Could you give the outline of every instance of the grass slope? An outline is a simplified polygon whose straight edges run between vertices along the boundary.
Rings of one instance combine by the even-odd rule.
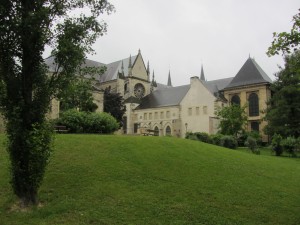
[[[40,190],[40,199],[43,203],[41,207],[24,212],[12,209],[15,200],[9,186],[8,157],[3,145],[0,145],[0,225],[26,224],[30,225],[57,224],[187,224],[283,224],[299,224],[300,218],[300,168],[299,159],[285,158],[248,154],[194,141],[173,138],[84,135],[57,135],[55,149],[48,168],[44,182]],[[0,135],[0,141],[5,138]]]

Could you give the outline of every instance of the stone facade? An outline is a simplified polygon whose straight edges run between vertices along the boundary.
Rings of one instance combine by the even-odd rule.
[[[184,137],[186,132],[206,132],[210,134],[215,134],[218,130],[219,121],[215,114],[215,108],[231,104],[234,96],[238,99],[240,105],[248,105],[250,103],[255,106],[256,114],[250,113],[251,107],[247,107],[248,121],[247,131],[258,130],[263,136],[263,140],[267,142],[268,138],[263,132],[266,122],[262,120],[264,116],[263,112],[266,108],[266,103],[270,97],[271,93],[269,88],[271,81],[255,61],[249,57],[238,73],[233,77],[210,81],[206,81],[203,70],[203,66],[201,66],[201,73],[200,77],[191,77],[189,85],[172,87],[171,76],[169,71],[167,85],[157,84],[154,77],[154,70],[152,75],[152,79],[150,82],[150,74],[149,61],[146,67],[140,50],[137,55],[108,64],[87,60],[84,65],[99,66],[106,66],[107,70],[103,75],[98,77],[94,85],[96,89],[93,94],[99,112],[103,111],[103,91],[108,90],[115,93],[119,93],[123,96],[126,107],[123,123],[123,129],[120,133],[131,134],[142,134],[148,129],[157,131],[160,136],[169,135],[177,137]],[[59,109],[59,105],[52,107],[53,111],[50,118],[54,118],[58,116]],[[256,102],[250,101],[251,96],[255,96]],[[52,63],[49,68],[53,67]]]

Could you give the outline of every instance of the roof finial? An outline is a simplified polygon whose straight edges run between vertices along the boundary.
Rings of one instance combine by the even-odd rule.
[[[133,67],[132,66],[131,58],[131,54],[130,54],[128,67],[129,68]]]
[[[203,68],[203,64],[201,64],[201,69],[200,80],[205,81],[204,71]]]
[[[249,60],[251,57],[249,52],[249,54]]]
[[[141,54],[141,50],[139,48],[138,53],[139,54]]]
[[[167,86],[172,87],[171,77],[170,72],[170,68],[169,70],[168,79]]]

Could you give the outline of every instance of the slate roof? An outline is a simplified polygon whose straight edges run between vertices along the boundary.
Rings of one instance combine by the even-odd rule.
[[[118,75],[118,72],[122,72],[122,63],[123,61],[123,66],[124,76],[127,77],[128,75],[128,71],[129,61],[130,57],[117,61],[106,65],[107,69],[105,73],[103,74],[99,80],[100,82],[104,82],[117,79]],[[131,65],[133,65],[137,57],[137,55],[131,57]]]
[[[81,66],[82,68],[85,67],[99,67],[106,66],[107,69],[105,73],[100,77],[101,76],[96,76],[95,79],[101,81],[99,82],[104,82],[117,79],[118,75],[118,72],[122,72],[122,60],[123,62],[123,66],[124,76],[128,77],[129,56],[128,58],[107,64],[87,59],[86,58],[84,62]],[[56,70],[56,65],[54,61],[54,56],[53,58],[52,56],[45,59],[45,62],[50,72],[55,72]],[[131,57],[131,64],[133,65],[137,57],[137,55]]]
[[[208,90],[213,94],[214,94],[220,90],[224,89],[233,79],[233,77],[229,77],[231,78],[225,78],[216,80],[208,81],[203,82],[203,83]]]
[[[224,89],[234,88],[234,87],[263,83],[272,83],[272,81],[268,76],[256,62],[255,60],[249,57],[245,63],[236,75],[232,80]]]
[[[95,61],[87,59],[86,58],[84,62],[81,66],[82,68],[87,67],[98,67],[105,66],[105,64]],[[50,72],[55,72],[57,67],[54,61],[54,57],[52,56],[51,56],[45,59],[46,66],[47,65]]]
[[[187,93],[190,88],[190,85],[184,85],[182,86],[165,88],[154,91],[150,94],[144,97],[141,101],[141,104],[135,109],[159,108],[158,107],[172,106],[179,105],[182,100]]]
[[[105,66],[105,64],[95,61],[87,59],[85,59],[83,64],[81,64],[81,68],[90,67],[100,67]],[[48,67],[49,72],[55,72],[57,70],[57,66],[54,61],[54,58],[55,57],[51,56],[45,59],[45,63]],[[99,80],[100,76],[98,75],[94,75],[93,77],[97,80]],[[86,78],[91,78],[91,76],[89,75],[85,75]]]

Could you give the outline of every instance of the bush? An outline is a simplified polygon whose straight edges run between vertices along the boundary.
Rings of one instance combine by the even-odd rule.
[[[258,146],[261,146],[262,144],[262,138],[260,134],[258,134],[260,133],[256,131],[253,131],[249,132],[244,132],[239,136],[237,142],[238,140],[238,146],[245,146],[246,142],[247,142],[247,138],[250,137],[255,139]]]
[[[236,139],[232,136],[226,135],[222,137],[221,140],[221,146],[228,148],[235,149],[236,149],[238,145]]]
[[[250,149],[252,153],[256,154],[260,154],[260,151],[259,151],[256,139],[250,136],[248,136],[246,141],[245,142],[245,146],[246,146]]]
[[[65,111],[61,114],[59,120],[58,118],[57,124],[66,126],[69,130],[70,133],[83,133],[83,126],[85,122],[85,117],[86,113],[84,112],[80,112],[74,109],[73,109]]]
[[[294,157],[296,157],[296,153],[298,149],[297,150],[298,146],[298,140],[293,137],[288,137],[282,141],[282,145],[284,150],[288,153]]]
[[[210,136],[210,138],[212,142],[212,144],[220,146],[222,145],[221,140],[223,136],[222,134],[214,134]]]
[[[274,134],[272,138],[272,142],[271,143],[272,147],[272,151],[274,151],[276,155],[276,156],[280,156],[282,154],[283,150],[283,148],[281,144],[282,140],[282,138],[280,134]]]
[[[208,143],[212,143],[211,139],[208,133],[202,132],[197,132],[193,134],[196,135],[197,139],[202,142]]]
[[[111,114],[105,113],[97,113],[83,112],[79,112],[76,110],[69,110],[65,112],[64,112],[59,119],[58,118],[57,124],[66,126],[69,130],[70,133],[106,133],[104,134],[112,133],[118,129],[119,125],[115,118],[110,115]]]

